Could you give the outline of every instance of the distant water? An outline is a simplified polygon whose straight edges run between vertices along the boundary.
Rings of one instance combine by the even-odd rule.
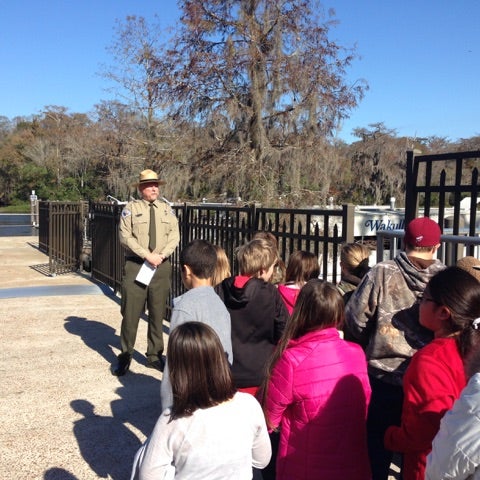
[[[0,214],[0,237],[19,236],[38,236],[38,228],[33,227],[31,224],[31,214]]]

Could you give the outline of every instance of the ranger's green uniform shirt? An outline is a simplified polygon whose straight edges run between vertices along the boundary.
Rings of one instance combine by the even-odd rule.
[[[179,243],[180,238],[179,233],[178,221],[170,205],[158,200],[153,201],[154,207],[150,207],[150,203],[145,200],[142,199],[129,202],[124,208],[122,212],[119,228],[119,236],[120,242],[127,250],[127,255],[135,255],[144,259],[149,252],[148,248],[149,238],[150,208],[155,208],[156,242],[156,247],[154,252],[162,255],[168,257],[172,254]]]

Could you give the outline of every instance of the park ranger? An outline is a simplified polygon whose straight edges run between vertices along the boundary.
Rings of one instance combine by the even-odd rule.
[[[112,371],[113,375],[122,376],[128,371],[134,350],[139,320],[147,305],[148,319],[147,367],[163,370],[164,363],[162,356],[164,347],[163,336],[163,320],[165,316],[171,281],[171,266],[169,258],[179,243],[179,230],[177,218],[168,204],[159,200],[159,186],[164,184],[153,170],[148,169],[141,172],[136,186],[142,198],[128,203],[122,211],[119,227],[119,240],[126,250],[126,254],[121,291],[121,311],[122,315],[121,334],[121,352]],[[139,277],[140,269],[147,271],[147,279]],[[149,272],[154,274],[148,279]]]

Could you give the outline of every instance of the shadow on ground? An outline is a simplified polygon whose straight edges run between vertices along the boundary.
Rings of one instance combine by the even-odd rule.
[[[95,405],[84,399],[73,400],[70,405],[73,410],[82,415],[82,418],[74,422],[73,430],[83,458],[99,478],[109,478],[113,480],[123,480],[129,478],[134,456],[141,443],[135,430],[146,436],[150,435],[161,412],[160,403],[160,381],[151,375],[135,373],[130,370],[126,375],[118,378],[120,385],[115,391],[116,397],[111,403],[112,416],[103,416],[95,414]],[[115,329],[103,323],[83,317],[70,316],[65,319],[64,327],[69,333],[79,336],[88,347],[99,354],[105,361],[105,368],[110,369],[116,358],[113,347],[119,348],[119,337],[115,334]],[[58,469],[52,469],[45,474],[45,479],[51,480],[58,479],[72,480],[76,478],[67,472],[62,476]],[[145,357],[136,351],[133,359],[141,364],[145,364]]]

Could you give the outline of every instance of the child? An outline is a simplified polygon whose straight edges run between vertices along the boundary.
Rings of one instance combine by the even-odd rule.
[[[387,449],[404,454],[402,474],[404,480],[423,480],[425,476],[426,455],[430,452],[433,439],[439,429],[441,418],[459,396],[466,383],[463,360],[472,351],[472,347],[479,344],[480,339],[479,330],[472,328],[473,321],[480,316],[480,289],[475,278],[459,267],[450,267],[434,275],[428,283],[421,300],[419,316],[420,324],[434,333],[434,340],[416,353],[413,357],[404,377],[404,399],[402,413],[401,426],[390,426],[385,433],[385,445]]]
[[[279,284],[284,282],[285,276],[285,265],[279,254],[279,248],[277,239],[273,233],[268,231],[259,231],[254,234],[253,239],[262,239],[268,242],[271,246],[277,253],[277,259],[275,263],[273,273],[269,280],[269,281],[275,285],[279,285]]]
[[[212,284],[214,287],[220,283],[226,278],[231,277],[231,269],[229,260],[225,251],[222,247],[217,245],[213,245],[216,251],[217,257],[217,261],[215,270],[212,279]]]
[[[183,284],[188,291],[182,295],[174,299],[170,325],[170,333],[179,325],[189,321],[198,321],[210,325],[215,331],[220,339],[229,362],[233,361],[231,338],[231,327],[230,314],[221,300],[215,292],[212,286],[211,280],[217,264],[217,253],[212,244],[204,240],[194,240],[181,251],[179,259]],[[171,388],[169,378],[168,363],[166,364],[161,384],[161,401],[163,410],[172,404]]]
[[[370,270],[369,263],[370,249],[365,245],[358,243],[348,243],[342,246],[340,256],[341,280],[338,286],[340,292],[344,297],[344,302],[346,303],[365,275]]]
[[[289,319],[283,335],[271,360],[263,396],[263,404],[268,427],[272,429],[280,429],[280,442],[276,464],[276,480],[344,479],[355,480],[370,480],[370,474],[366,438],[366,419],[370,392],[365,355],[360,346],[341,339],[338,330],[342,327],[344,316],[344,305],[342,297],[334,285],[317,279],[311,279],[301,290],[292,315]]]
[[[230,370],[222,344],[212,328],[199,322],[187,322],[177,327],[169,337],[167,356],[173,393],[173,405],[162,413],[150,437],[136,454],[131,479],[147,480],[170,478],[195,479],[252,479],[252,467],[261,468],[267,464],[271,455],[270,441],[261,408],[257,401],[250,395],[235,391]]]
[[[433,441],[431,453],[427,456],[426,480],[442,480],[446,478],[458,480],[476,479],[480,478],[480,350],[478,347],[467,360],[466,374],[471,378],[451,410],[447,412],[441,421],[439,431]],[[475,318],[470,327],[475,330],[480,329],[480,318]]]
[[[411,358],[417,350],[432,340],[432,333],[421,326],[418,317],[418,299],[422,294],[429,280],[446,266],[436,256],[441,243],[441,230],[438,223],[427,217],[414,218],[406,227],[404,239],[404,250],[398,253],[394,259],[376,263],[364,277],[346,304],[345,313],[345,339],[354,341],[362,345],[367,357],[372,394],[367,421],[367,435],[372,474],[373,480],[388,480],[394,453],[384,448],[384,438],[386,429],[391,425],[399,425],[401,420],[403,397],[403,376]]]
[[[215,288],[231,314],[233,358],[232,370],[235,386],[241,390],[254,394],[264,379],[266,363],[279,339],[282,333],[288,316],[288,312],[276,287],[269,282],[277,257],[277,252],[268,242],[262,239],[257,239],[249,242],[238,249],[237,257],[240,275],[226,279]]]
[[[291,254],[288,261],[286,272],[286,283],[278,286],[278,289],[284,301],[290,315],[291,314],[299,294],[300,290],[307,281],[319,277],[320,271],[317,257],[312,253],[305,251],[296,251]]]
[[[455,265],[465,270],[473,276],[480,282],[480,260],[472,256],[468,256],[460,258]]]

